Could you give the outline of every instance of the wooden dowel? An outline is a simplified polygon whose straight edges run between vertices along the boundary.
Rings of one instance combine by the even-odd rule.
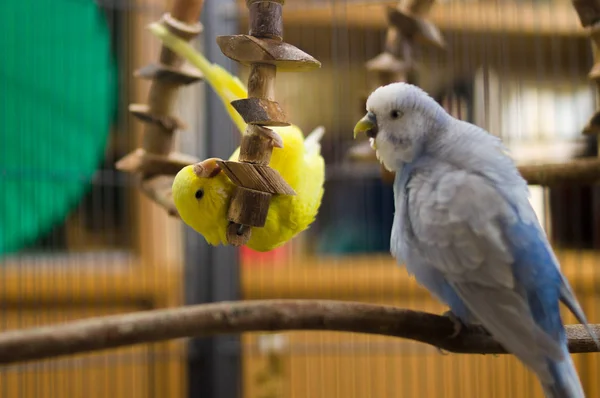
[[[276,66],[267,64],[252,64],[248,80],[248,96],[250,97],[263,98],[274,102],[275,96]]]

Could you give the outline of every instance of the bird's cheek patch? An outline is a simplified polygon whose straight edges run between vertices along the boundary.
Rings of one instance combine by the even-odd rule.
[[[411,142],[410,138],[394,135],[389,135],[388,137],[388,141],[394,146],[400,148],[405,148],[409,146],[410,146]]]

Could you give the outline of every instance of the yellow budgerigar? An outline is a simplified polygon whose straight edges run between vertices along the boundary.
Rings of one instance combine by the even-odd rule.
[[[320,141],[324,133],[324,128],[320,127],[316,129],[305,139],[301,130],[296,125],[285,127],[277,127],[271,128],[280,135],[282,140],[282,147],[273,149],[269,166],[278,171],[295,192],[296,196],[277,195],[273,197],[264,227],[253,228],[250,239],[246,246],[257,251],[269,251],[282,245],[307,228],[314,221],[321,203],[325,173],[325,164],[321,152]],[[235,186],[220,169],[215,158],[211,158],[197,164],[185,167],[175,177],[172,188],[174,203],[183,221],[197,231],[212,245],[227,244],[226,232],[229,222],[227,216],[228,208]],[[247,98],[247,92],[240,80],[218,65],[212,64],[201,54],[196,51],[187,43],[172,35],[160,24],[152,24],[149,29],[175,52],[186,59],[203,73],[204,79],[217,93],[240,132],[244,134],[246,125],[242,118],[229,103],[234,100]],[[238,160],[239,148],[231,155],[230,160]]]

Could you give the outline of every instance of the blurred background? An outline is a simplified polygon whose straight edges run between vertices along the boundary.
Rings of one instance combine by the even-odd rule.
[[[317,221],[310,229],[280,249],[267,253],[206,245],[204,239],[140,194],[132,177],[115,170],[114,162],[139,146],[142,124],[127,112],[128,103],[146,103],[149,81],[132,77],[135,70],[157,60],[160,43],[144,28],[169,9],[168,0],[19,0],[0,3],[0,330],[23,328],[95,316],[216,301],[246,299],[303,298],[363,301],[441,313],[446,309],[415,284],[388,254],[393,210],[392,188],[375,161],[353,159],[352,127],[364,113],[364,100],[378,83],[364,65],[384,50],[387,24],[384,6],[397,2],[337,0],[292,0],[284,6],[284,39],[320,60],[322,68],[313,72],[278,74],[276,97],[291,121],[307,132],[322,124],[327,129],[322,149],[328,166],[325,194]],[[505,356],[443,355],[434,348],[409,341],[356,334],[323,332],[293,332],[178,340],[0,368],[0,397],[14,398],[168,398],[228,398],[543,397],[536,380],[515,359]],[[597,155],[596,137],[580,134],[597,107],[595,85],[586,77],[593,64],[591,45],[571,3],[566,0],[447,0],[434,3],[428,18],[444,34],[445,49],[418,45],[418,83],[456,116],[479,125],[504,139],[519,164],[555,162]],[[556,249],[561,264],[592,324],[600,322],[600,234],[600,192],[593,185],[549,188],[531,187],[531,200]],[[179,151],[200,157],[229,157],[240,137],[214,94],[202,82],[181,88],[176,112],[188,125],[177,137]],[[204,31],[193,44],[211,60],[246,78],[248,71],[222,55],[214,40],[217,35],[246,33],[248,16],[243,0],[206,0],[202,16]],[[587,396],[600,396],[600,355],[590,354],[574,356]],[[569,314],[566,323],[576,323]]]

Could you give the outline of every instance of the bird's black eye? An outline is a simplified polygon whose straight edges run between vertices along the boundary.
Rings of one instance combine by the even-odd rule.
[[[199,200],[200,199],[203,197],[204,193],[205,192],[201,189],[200,189],[195,192],[195,198]]]
[[[391,118],[393,119],[397,119],[402,116],[402,112],[397,110],[392,110],[390,113]]]

